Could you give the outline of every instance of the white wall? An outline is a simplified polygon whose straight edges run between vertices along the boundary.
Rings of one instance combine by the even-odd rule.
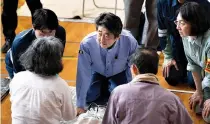
[[[85,15],[89,17],[95,17],[100,13],[105,11],[109,11],[114,13],[114,9],[113,10],[103,9],[99,9],[94,6],[93,1],[94,0],[41,0],[42,3],[44,8],[48,8],[52,10],[56,13],[58,17],[65,18],[70,18],[76,15],[82,16],[82,9],[83,1],[85,1]],[[114,8],[115,4],[115,0],[95,0],[96,4],[99,6],[109,7],[113,7]],[[30,16],[30,12],[26,4],[26,3],[19,9],[18,10],[18,15],[25,16]],[[124,5],[123,0],[118,0],[118,8],[124,9]],[[124,12],[123,10],[119,10],[118,12],[117,10],[117,15],[118,15],[122,18],[124,18]]]

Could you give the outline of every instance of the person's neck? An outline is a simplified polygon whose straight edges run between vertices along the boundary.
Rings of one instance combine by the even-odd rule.
[[[112,48],[113,48],[114,44],[115,46],[116,40],[111,46],[107,48],[108,50]]]
[[[153,82],[159,84],[158,78],[157,78],[155,74],[150,73],[146,73],[144,74],[137,74],[139,75],[134,74],[133,80],[130,82],[145,82],[145,81],[149,82]]]

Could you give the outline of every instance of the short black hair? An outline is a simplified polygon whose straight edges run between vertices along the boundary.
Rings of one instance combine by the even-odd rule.
[[[32,16],[32,21],[33,27],[36,31],[36,29],[39,30],[47,29],[52,30],[56,30],[58,27],[58,19],[56,15],[52,10],[46,9],[37,9]]]
[[[191,31],[190,35],[193,36],[203,35],[210,27],[210,21],[207,13],[208,13],[206,9],[197,3],[195,2],[186,2],[186,3],[182,5],[178,11],[181,15],[183,19],[191,25]]]
[[[134,54],[132,54],[131,59],[131,64],[132,64],[136,65],[141,75],[142,74],[148,73],[157,74],[158,70],[159,57],[156,50],[155,50],[151,48],[137,48]]]
[[[98,29],[98,27],[101,26],[105,27],[107,29],[113,34],[114,34],[115,37],[118,37],[121,33],[123,25],[121,19],[119,17],[114,14],[109,12],[104,12],[106,13],[102,13],[95,19],[96,29],[97,31]]]
[[[25,69],[40,75],[46,76],[50,76],[55,75],[62,71],[63,68],[62,59],[63,46],[61,42],[57,38],[50,36],[51,37],[46,37],[38,38],[35,40],[34,40],[32,45],[21,55],[19,60]]]

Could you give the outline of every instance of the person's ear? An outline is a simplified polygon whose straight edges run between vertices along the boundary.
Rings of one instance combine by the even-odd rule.
[[[34,27],[33,23],[32,25],[32,29],[35,30]]]
[[[132,64],[134,65],[131,65],[131,72],[133,76],[140,74],[138,69],[136,65]]]
[[[119,40],[120,38],[120,36],[116,37],[115,36],[115,41]]]

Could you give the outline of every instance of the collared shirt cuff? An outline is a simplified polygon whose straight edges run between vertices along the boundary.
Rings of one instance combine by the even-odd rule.
[[[163,62],[164,66],[166,64],[173,59],[173,56],[172,55],[167,53],[167,55],[165,51],[163,51],[164,59],[164,64]]]
[[[84,108],[85,108],[86,103],[85,105],[85,99],[83,100],[84,99],[80,100],[82,99],[78,100],[77,98],[77,107]]]
[[[187,66],[187,70],[190,71],[192,71],[201,73],[201,69],[199,67],[191,65],[188,64]]]
[[[165,59],[172,59],[173,57],[170,50],[163,50],[164,58]]]

